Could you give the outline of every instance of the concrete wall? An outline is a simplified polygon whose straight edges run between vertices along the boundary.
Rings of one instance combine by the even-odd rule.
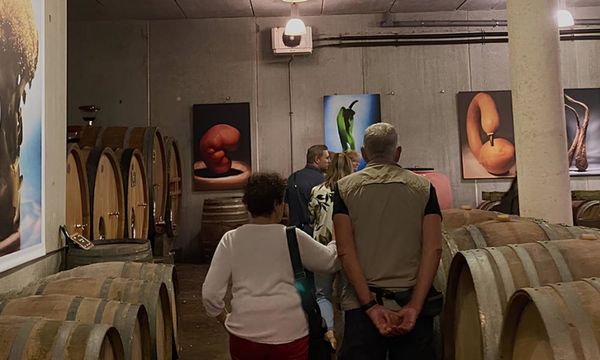
[[[277,57],[271,54],[270,27],[284,25],[285,18],[240,18],[174,21],[69,22],[69,123],[80,123],[76,106],[88,103],[98,104],[104,107],[98,118],[98,126],[156,124],[179,142],[184,169],[184,195],[182,227],[177,247],[191,248],[200,227],[202,201],[207,194],[191,193],[191,105],[197,103],[251,102],[254,169],[276,171],[286,176],[303,165],[307,145],[324,142],[322,126],[322,96],[331,94],[381,93],[382,120],[398,126],[404,151],[401,163],[406,166],[429,166],[445,173],[451,179],[455,205],[476,204],[481,191],[507,190],[510,180],[465,181],[461,179],[456,92],[473,90],[501,90],[510,88],[507,44],[349,48],[319,48],[312,55],[295,57],[289,64],[289,57]],[[563,77],[566,87],[600,87],[600,64],[594,61],[600,51],[600,41],[562,43]],[[430,32],[432,29],[381,29],[379,15],[306,17],[304,22],[313,27],[313,36],[333,35],[348,33]],[[446,13],[398,15],[395,19],[488,19],[505,18],[504,12],[454,12]],[[579,189],[600,189],[600,181],[593,178],[573,179],[573,187]],[[599,12],[596,8],[579,9],[580,17],[588,17]]]
[[[45,230],[46,256],[32,261],[0,274],[0,292],[22,287],[31,282],[58,271],[61,260],[61,254],[59,250],[64,244],[59,235],[59,226],[65,222],[65,188],[66,170],[65,153],[66,141],[65,137],[66,113],[67,38],[66,0],[45,0],[45,7],[45,93],[45,142],[43,151],[45,155],[45,176],[42,183],[45,188],[45,199],[44,208],[46,219]]]

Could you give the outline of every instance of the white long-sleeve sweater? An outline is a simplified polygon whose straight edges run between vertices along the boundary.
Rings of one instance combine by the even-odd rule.
[[[226,233],[218,245],[202,288],[203,303],[208,316],[217,317],[224,310],[224,297],[231,278],[233,298],[231,302],[232,312],[226,319],[225,326],[229,332],[239,337],[259,343],[278,344],[290,342],[308,335],[308,326],[299,295],[294,285],[294,279],[284,226],[279,224],[260,225],[256,224],[248,224]],[[335,271],[337,266],[337,255],[335,241],[326,246],[319,243],[302,231],[296,230],[300,253],[304,267],[315,272],[330,273]]]

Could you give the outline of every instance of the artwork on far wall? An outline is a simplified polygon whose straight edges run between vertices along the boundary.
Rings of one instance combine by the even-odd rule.
[[[593,89],[565,89],[565,118],[567,126],[568,152],[570,164],[570,174],[574,176],[579,176],[600,175],[600,89],[595,88]]]
[[[457,98],[463,174],[463,179],[481,179],[515,177],[515,156],[511,93],[510,91],[476,91],[474,92],[459,92]],[[581,176],[600,175],[600,89],[565,89],[565,115],[568,144],[567,145],[571,176]],[[495,141],[492,147],[491,138]]]
[[[251,173],[251,143],[250,120],[250,108],[249,103],[225,103],[221,104],[193,104],[193,191],[204,191],[242,189]]]
[[[329,150],[335,152],[340,152],[348,150],[355,150],[360,154],[365,128],[373,124],[381,121],[380,102],[380,94],[358,94],[356,95],[336,95],[324,96],[324,123],[325,143]],[[366,164],[362,158],[358,169],[362,169]]]
[[[515,176],[516,169],[515,164],[514,137],[511,95],[510,91],[488,91],[484,92],[459,92],[457,96],[463,179],[511,178]]]
[[[0,271],[8,269],[45,254],[43,203],[43,163],[44,69],[44,0],[21,0],[19,1],[0,2],[0,30],[3,34],[0,55],[0,93],[0,107],[2,111],[0,125],[0,176]]]

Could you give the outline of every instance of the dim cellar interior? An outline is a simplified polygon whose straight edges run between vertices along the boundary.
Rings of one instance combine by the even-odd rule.
[[[352,159],[352,176],[374,165],[361,152],[367,127],[383,121],[397,130],[401,168],[434,188],[441,216],[441,255],[433,284],[444,304],[433,320],[431,348],[437,359],[600,359],[600,178],[600,39],[600,3],[595,0],[429,0],[415,1],[258,0],[215,2],[192,0],[8,0],[0,3],[0,214],[0,336],[14,358],[52,353],[55,358],[155,359],[230,359],[230,330],[207,313],[201,291],[218,247],[224,247],[225,236],[256,222],[244,197],[244,189],[256,174],[275,173],[285,180],[308,165],[307,151],[313,144],[326,144],[331,159]],[[332,358],[344,359],[344,312],[340,307],[341,290],[333,290]],[[286,209],[276,207],[267,224],[304,226]],[[224,296],[225,309],[230,312],[237,296],[235,283]]]

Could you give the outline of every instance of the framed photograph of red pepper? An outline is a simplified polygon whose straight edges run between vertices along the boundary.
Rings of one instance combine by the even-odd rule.
[[[250,103],[224,103],[222,104],[193,104],[193,142],[192,146],[193,152],[193,191],[205,191],[243,189],[251,172]]]

